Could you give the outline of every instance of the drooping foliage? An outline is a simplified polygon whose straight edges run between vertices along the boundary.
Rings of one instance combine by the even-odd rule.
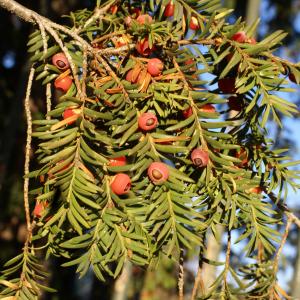
[[[64,267],[76,265],[81,277],[91,268],[101,281],[108,276],[118,277],[126,260],[140,266],[156,265],[167,256],[178,262],[187,249],[196,249],[199,254],[199,266],[208,263],[222,266],[222,271],[210,289],[199,294],[200,299],[238,299],[243,296],[264,299],[278,299],[286,293],[278,286],[276,276],[286,220],[284,204],[289,187],[297,189],[298,172],[293,168],[299,162],[293,162],[284,154],[288,149],[274,149],[272,140],[268,136],[267,126],[269,118],[281,125],[280,114],[291,116],[299,111],[295,105],[282,98],[282,92],[292,92],[287,77],[298,83],[300,79],[299,66],[273,55],[286,35],[279,30],[257,43],[252,37],[258,23],[247,26],[240,19],[234,24],[228,24],[226,18],[231,12],[220,6],[219,0],[192,0],[112,1],[98,1],[95,11],[82,10],[69,14],[69,28],[40,23],[39,29],[30,36],[28,44],[35,73],[36,84],[47,86],[48,109],[43,120],[33,120],[33,138],[40,143],[34,154],[41,167],[28,174],[32,188],[30,192],[34,223],[33,238],[28,241],[23,254],[9,262],[4,271],[2,296],[18,295],[22,299],[37,299],[41,285],[37,282],[45,276],[40,269],[35,256],[37,245],[45,250],[46,257],[57,256],[65,258]],[[226,262],[213,262],[206,258],[206,235],[210,230],[215,233],[218,225],[223,227],[228,238]],[[236,269],[231,266],[234,248],[242,246],[246,257],[254,262]],[[149,65],[153,58],[158,58],[162,64],[154,73]],[[238,233],[239,239],[231,240],[232,233]],[[61,59],[55,60],[55,54],[59,54]]]

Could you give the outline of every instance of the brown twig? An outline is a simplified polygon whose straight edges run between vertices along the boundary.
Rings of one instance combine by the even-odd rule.
[[[230,264],[231,245],[231,233],[229,230],[228,232],[227,246],[226,255],[225,268],[223,276],[224,280],[223,278],[222,293],[226,294],[227,282],[227,275],[229,270]]]
[[[200,286],[203,295],[204,293],[205,295],[205,289],[202,275],[202,271],[203,271],[201,266],[198,267],[197,275],[196,275],[194,284],[191,297],[191,300],[195,300],[197,296],[197,293]]]
[[[284,233],[282,237],[281,242],[278,249],[274,259],[273,268],[274,274],[277,274],[279,266],[279,262],[282,251],[287,239],[291,225],[292,225],[293,221],[291,216],[289,216],[286,224]],[[278,290],[278,287],[276,277],[275,277],[274,281],[271,285],[268,291],[269,292],[270,300],[277,299],[279,299],[275,296],[276,294],[276,287]]]
[[[48,83],[46,86],[46,98],[47,112],[48,114],[51,110],[52,103],[51,100],[52,96],[51,89],[51,83]],[[48,120],[52,119],[50,118],[52,117],[47,115],[46,119]]]
[[[269,197],[278,208],[286,215],[289,220],[290,218],[292,222],[296,224],[299,229],[300,227],[300,219],[284,204],[282,200],[278,200],[276,196],[273,192],[269,192],[268,194],[267,190],[264,190]]]
[[[28,197],[29,189],[29,178],[26,176],[29,174],[30,156],[31,151],[32,129],[32,118],[30,108],[30,99],[32,84],[35,72],[35,70],[33,66],[30,71],[27,87],[26,91],[26,95],[24,103],[25,110],[27,123],[27,130],[26,147],[25,154],[24,173],[25,177],[24,182],[24,203],[26,218],[27,228],[28,232],[28,236],[31,236],[32,229],[30,216],[29,195]]]
[[[291,225],[292,225],[293,221],[291,216],[289,216],[287,220],[287,221],[284,233],[282,237],[280,245],[275,256],[274,263],[274,274],[276,274],[278,270],[280,256],[287,239]]]
[[[179,267],[178,282],[179,300],[183,300],[184,298],[184,265],[183,267],[184,262],[183,253],[183,249],[180,249],[180,258]]]

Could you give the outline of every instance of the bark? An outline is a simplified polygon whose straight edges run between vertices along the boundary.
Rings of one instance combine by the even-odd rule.
[[[205,256],[209,259],[213,261],[218,261],[219,256],[222,249],[222,241],[217,242],[214,236],[211,232],[208,235],[207,241],[206,254]],[[207,264],[203,264],[203,279],[204,287],[206,292],[209,291],[209,287],[212,285],[216,278],[216,266],[211,265]],[[218,226],[217,230],[220,237],[223,235],[224,230],[222,226]]]
[[[128,261],[126,261],[122,272],[120,276],[116,281],[114,286],[114,290],[112,300],[126,300],[127,298],[127,291],[129,283],[130,283],[131,277],[132,266],[130,262]]]
[[[16,15],[27,22],[34,23],[36,23],[34,16],[38,15],[38,14],[29,9],[13,0],[0,0],[0,6],[12,13]]]

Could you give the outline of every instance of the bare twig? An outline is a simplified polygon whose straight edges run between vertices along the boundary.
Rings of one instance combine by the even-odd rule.
[[[300,219],[284,204],[282,200],[278,201],[278,200],[275,194],[272,192],[269,193],[265,190],[269,197],[273,202],[288,218],[289,220],[290,218],[292,222],[296,224],[299,229],[300,227]]]
[[[52,106],[51,100],[52,96],[51,89],[51,83],[48,83],[46,86],[46,98],[47,112],[48,114],[51,110],[51,106]],[[49,116],[47,116],[46,119],[49,120],[52,118]]]
[[[32,67],[30,71],[27,88],[26,93],[25,102],[24,102],[27,124],[27,132],[26,147],[25,156],[24,173],[25,177],[24,182],[24,204],[25,210],[28,235],[31,236],[31,231],[32,231],[30,215],[29,196],[28,197],[29,189],[29,179],[26,175],[30,174],[29,173],[30,157],[31,148],[32,130],[32,118],[30,108],[30,98],[33,79],[34,77],[35,69]]]
[[[191,300],[195,300],[196,298],[199,287],[201,288],[202,294],[205,294],[205,289],[202,274],[202,267],[200,266],[199,265],[198,269],[194,284],[191,297]]]
[[[184,262],[183,253],[183,249],[181,249],[180,254],[179,272],[178,279],[178,284],[179,296],[179,300],[183,300],[184,298],[184,265],[183,267]]]
[[[282,237],[281,242],[278,249],[274,259],[273,268],[274,274],[277,274],[279,266],[279,262],[282,251],[287,239],[291,225],[292,225],[293,221],[291,216],[289,216],[286,224],[284,233]],[[276,295],[276,287],[278,290],[278,287],[276,277],[275,277],[274,281],[271,285],[268,291],[269,292],[270,300],[277,299],[279,298]]]
[[[83,52],[83,64],[82,71],[83,69],[82,78],[82,94],[83,94],[82,96],[86,95],[86,85],[87,69],[88,69],[87,66],[87,51],[86,47],[84,47]]]
[[[275,256],[274,263],[274,274],[276,274],[278,270],[280,256],[287,239],[289,232],[291,226],[293,222],[291,215],[290,217],[288,217],[284,233],[282,237],[280,245]]]
[[[229,230],[228,232],[227,246],[226,255],[225,268],[223,278],[222,293],[226,294],[227,282],[227,275],[229,270],[230,264],[231,245],[231,233]]]

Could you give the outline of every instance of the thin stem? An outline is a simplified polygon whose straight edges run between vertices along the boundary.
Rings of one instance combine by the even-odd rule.
[[[87,71],[88,67],[87,69],[87,51],[86,47],[84,47],[83,52],[83,66],[82,70],[83,68],[82,79],[82,96],[84,97],[86,94],[86,85]]]
[[[184,265],[183,267],[184,261],[183,254],[183,250],[181,247],[180,252],[180,258],[179,269],[178,282],[179,300],[183,300],[184,298]]]
[[[300,219],[291,211],[289,209],[283,202],[281,199],[279,202],[276,196],[273,192],[268,192],[266,189],[265,192],[273,202],[292,222],[296,224],[299,229],[300,227]]]
[[[46,98],[47,112],[48,114],[51,110],[51,106],[52,106],[51,100],[52,96],[51,91],[51,83],[48,83],[46,86]],[[51,116],[47,116],[46,119],[49,120],[51,119]]]
[[[223,278],[222,292],[225,296],[227,285],[227,275],[229,270],[230,264],[231,245],[231,233],[229,230],[228,234],[227,245],[226,255],[225,268]]]
[[[282,251],[287,239],[289,232],[291,226],[293,222],[292,217],[288,217],[284,233],[282,237],[281,242],[278,249],[274,259],[273,268],[273,274],[276,274],[277,274],[279,266],[279,262]],[[277,295],[276,288],[278,288],[277,284],[276,275],[275,276],[274,280],[270,287],[268,291],[269,292],[270,300],[277,299],[278,299],[276,295]]]
[[[195,300],[196,298],[199,287],[201,288],[202,294],[205,294],[205,289],[202,275],[202,271],[203,271],[201,266],[198,267],[197,275],[196,275],[194,284],[192,292],[191,300]]]
[[[26,175],[30,174],[29,173],[30,157],[31,150],[32,130],[32,118],[30,108],[30,99],[32,84],[35,72],[35,70],[33,66],[30,71],[27,87],[25,100],[24,104],[27,123],[27,130],[26,147],[25,154],[24,173],[25,177],[24,182],[24,204],[25,210],[28,235],[31,236],[31,231],[32,229],[30,216],[29,195],[28,197],[29,189],[29,179]]]
[[[288,218],[284,233],[282,237],[280,245],[275,256],[274,263],[274,274],[277,274],[278,269],[279,265],[279,262],[280,256],[282,252],[284,246],[286,242],[289,232],[291,226],[293,222],[292,217],[288,217]]]

